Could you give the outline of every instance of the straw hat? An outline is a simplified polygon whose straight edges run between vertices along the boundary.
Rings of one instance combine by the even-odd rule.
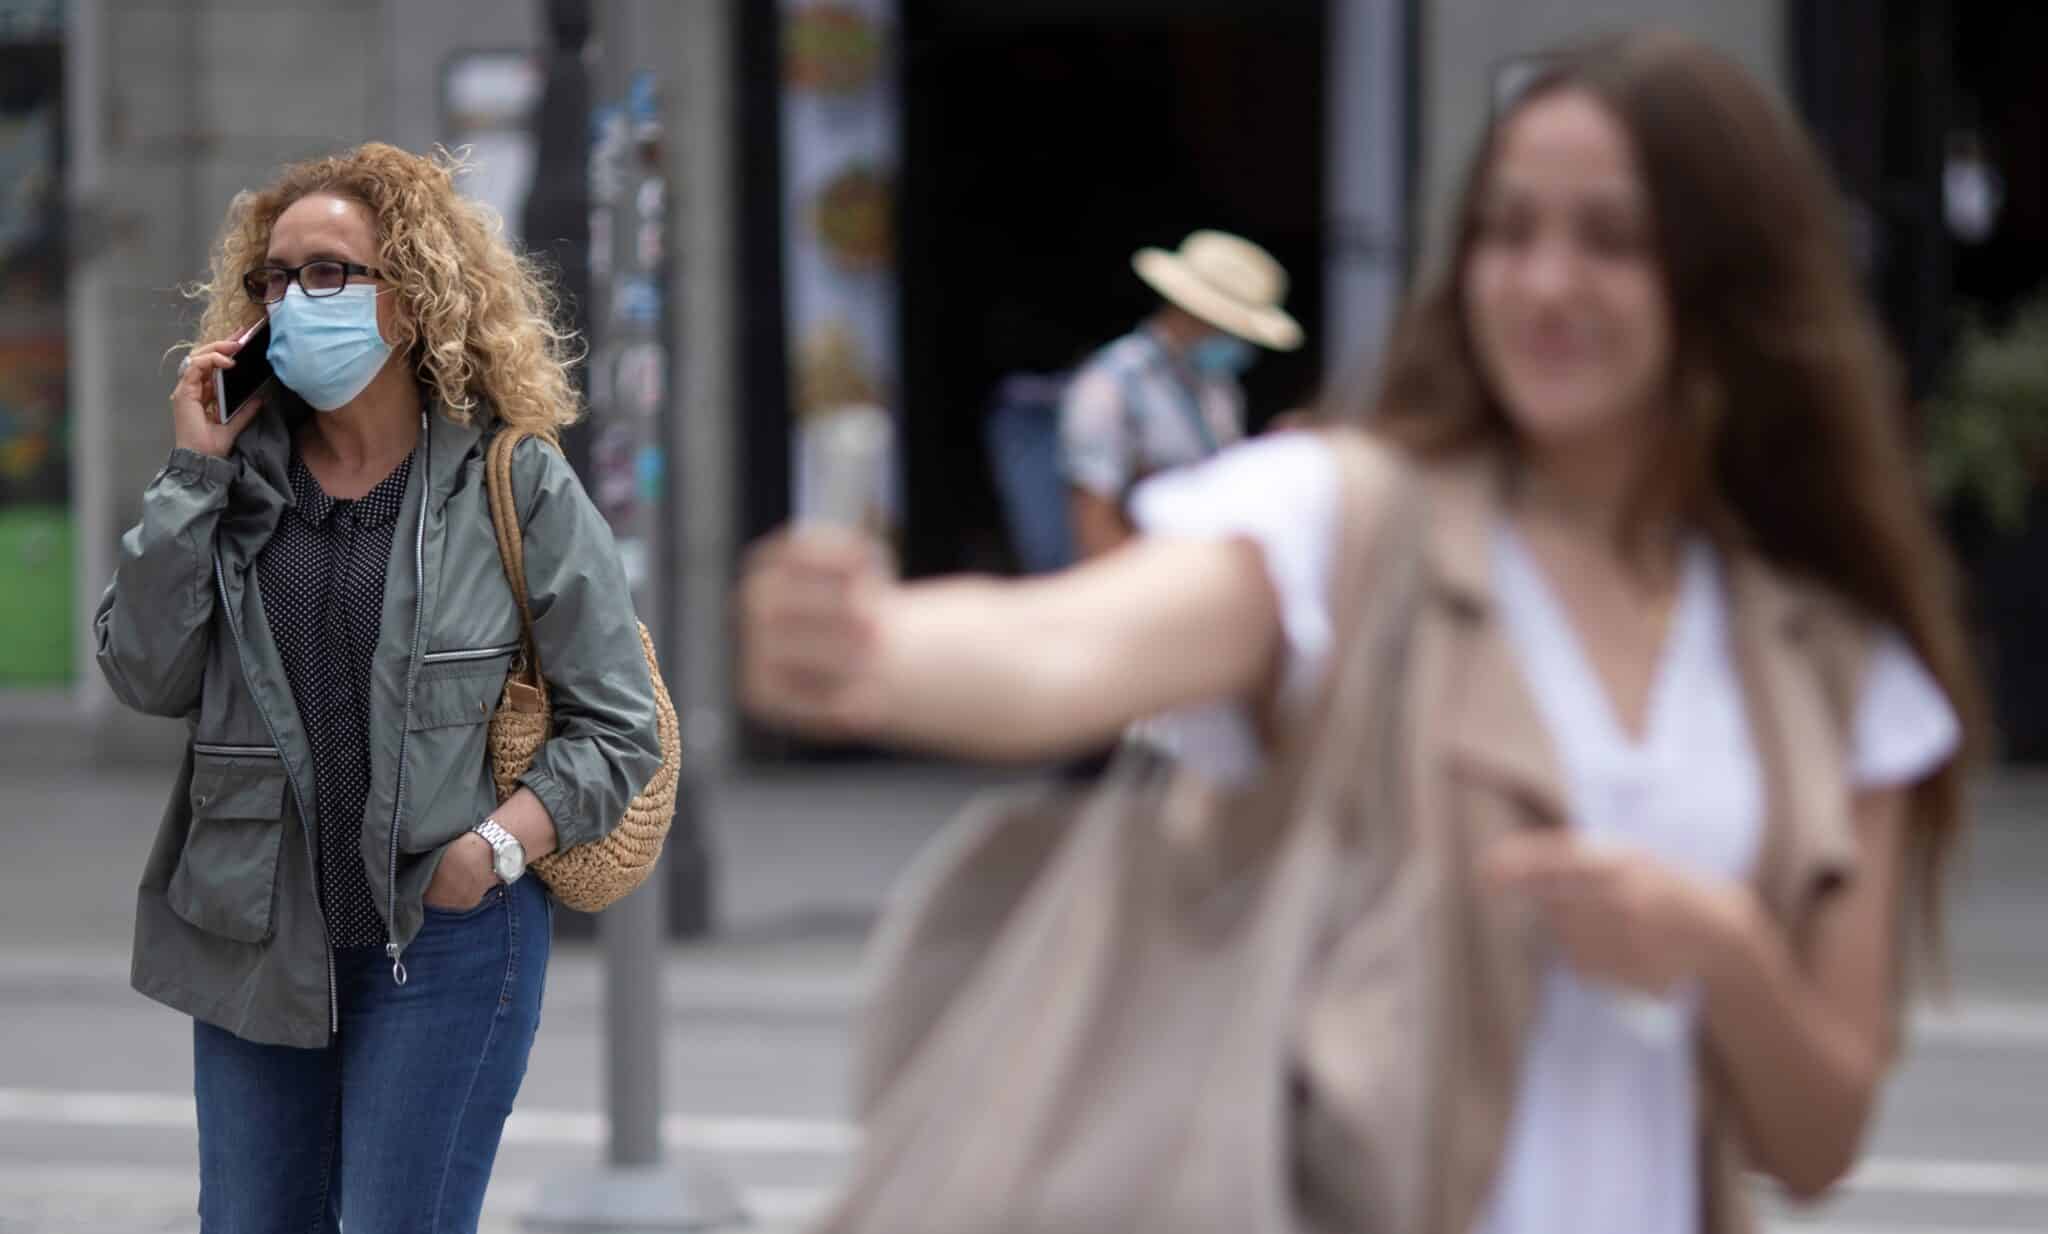
[[[1150,246],[1133,255],[1132,266],[1139,277],[1170,302],[1215,327],[1272,350],[1291,351],[1302,345],[1303,333],[1297,322],[1280,307],[1288,286],[1287,272],[1263,248],[1238,236],[1212,230],[1191,232],[1176,253]]]

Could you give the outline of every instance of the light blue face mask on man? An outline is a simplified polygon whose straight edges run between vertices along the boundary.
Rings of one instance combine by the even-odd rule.
[[[266,354],[280,381],[318,411],[329,412],[338,409],[362,392],[382,368],[393,348],[382,339],[377,322],[377,286],[351,283],[333,294],[310,298],[298,284],[289,287],[283,299],[269,306],[270,339]]]
[[[1228,334],[1212,334],[1198,341],[1189,348],[1187,358],[1189,365],[1202,375],[1214,378],[1239,376],[1249,369],[1256,358],[1256,351],[1251,343]]]

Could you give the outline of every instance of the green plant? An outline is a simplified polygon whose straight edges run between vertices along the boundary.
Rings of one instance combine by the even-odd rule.
[[[1927,463],[1931,491],[1939,502],[1976,505],[2000,533],[2015,534],[2024,530],[2034,486],[2048,476],[2048,297],[2022,307],[2003,330],[1992,330],[1975,320],[1965,325],[1949,378],[1928,408]]]

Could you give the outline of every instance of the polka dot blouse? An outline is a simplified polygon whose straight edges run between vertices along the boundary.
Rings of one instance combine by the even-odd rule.
[[[268,623],[312,748],[318,834],[319,887],[331,943],[338,948],[382,944],[384,924],[373,900],[360,847],[365,805],[370,784],[369,697],[373,658],[379,637],[386,575],[396,524],[412,463],[410,457],[359,500],[336,500],[325,493],[295,450],[289,467],[293,501],[258,561],[259,583]]]

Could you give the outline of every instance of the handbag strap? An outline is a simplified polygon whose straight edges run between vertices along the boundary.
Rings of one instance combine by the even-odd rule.
[[[1395,746],[1406,701],[1410,639],[1421,602],[1427,523],[1425,488],[1413,464],[1394,456],[1359,430],[1339,428],[1327,436],[1339,472],[1340,514],[1329,603],[1333,644],[1312,705],[1287,708],[1277,718],[1273,758],[1292,800],[1313,806],[1332,801],[1343,783],[1357,776],[1362,762],[1369,776],[1397,775]],[[1359,820],[1370,830],[1386,820]]]
[[[1338,474],[1338,508],[1326,597],[1332,646],[1313,697],[1290,707],[1276,695],[1269,703],[1266,716],[1271,756],[1301,755],[1327,720],[1365,617],[1365,607],[1386,574],[1400,571],[1403,559],[1419,548],[1422,529],[1420,485],[1409,464],[1395,460],[1359,429],[1344,427],[1322,432]]]
[[[1212,825],[1199,830],[1196,851],[1210,870],[1245,869],[1289,833],[1291,823],[1341,802],[1345,784],[1363,776],[1398,794],[1397,752],[1407,691],[1406,653],[1422,593],[1419,585],[1426,538],[1425,491],[1415,468],[1355,428],[1330,429],[1325,436],[1339,471],[1339,508],[1328,590],[1332,645],[1311,699],[1288,701],[1276,681],[1260,713],[1269,772],[1256,786],[1253,802],[1211,818]],[[1397,823],[1386,809],[1373,808],[1367,818],[1339,809],[1341,835],[1348,841],[1366,839]]]
[[[520,617],[522,654],[528,671],[537,679],[540,669],[525,576],[522,532],[519,521],[512,478],[512,460],[517,446],[532,433],[508,426],[501,429],[492,440],[486,454],[485,483],[488,505],[502,565]]]

